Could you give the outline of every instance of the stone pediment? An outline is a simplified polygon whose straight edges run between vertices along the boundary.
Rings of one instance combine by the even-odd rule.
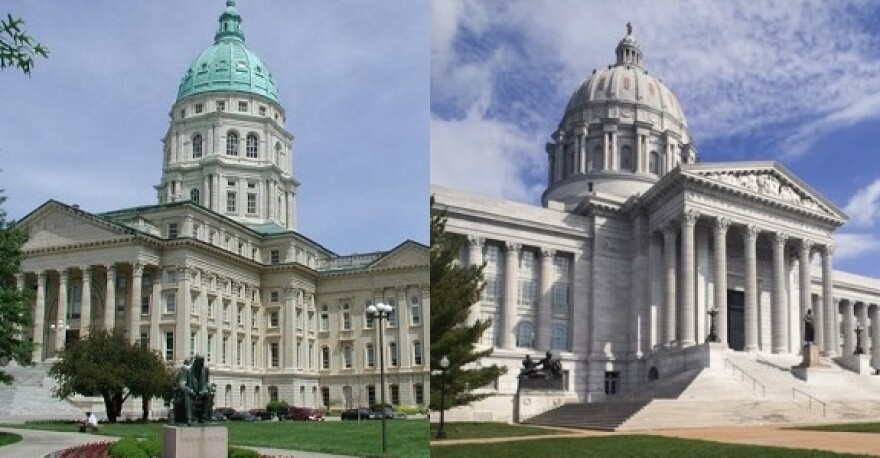
[[[403,268],[419,266],[427,266],[429,263],[429,257],[428,248],[415,242],[407,241],[393,249],[386,254],[370,264],[369,269],[386,269]]]
[[[844,222],[847,217],[842,211],[783,167],[775,162],[747,163],[737,163],[698,164],[690,164],[682,166],[682,172],[686,175],[699,178],[715,185],[755,195],[804,210]]]
[[[78,245],[113,240],[131,236],[133,231],[128,230],[115,224],[104,221],[91,214],[57,202],[50,201],[39,208],[23,219],[19,224],[27,229],[30,237],[23,247],[24,251],[36,250],[46,248]]]

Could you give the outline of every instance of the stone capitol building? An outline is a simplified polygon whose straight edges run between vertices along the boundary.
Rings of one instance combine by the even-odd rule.
[[[274,74],[246,44],[241,19],[233,1],[227,1],[213,43],[185,69],[170,115],[170,125],[163,139],[161,181],[155,186],[159,203],[96,214],[52,200],[37,208],[18,223],[30,231],[18,284],[34,291],[34,325],[27,333],[36,345],[33,356],[35,363],[51,362],[66,344],[100,330],[122,330],[130,341],[160,352],[171,365],[197,353],[204,355],[217,388],[215,405],[244,409],[264,407],[269,400],[284,400],[291,405],[338,409],[379,403],[379,352],[385,352],[387,401],[398,406],[426,405],[428,392],[427,321],[430,312],[428,248],[409,240],[387,251],[341,256],[297,231],[297,196],[300,183],[292,173],[293,135],[285,128],[286,112],[279,102]],[[365,313],[367,306],[381,301],[395,307],[386,324],[385,347],[380,349],[376,325]],[[49,395],[35,390],[41,375],[21,371],[46,371],[45,363],[36,368],[10,368],[22,385],[14,389],[40,397]],[[55,412],[81,416],[84,410],[104,411],[100,399],[74,398],[72,406],[56,405]],[[140,401],[129,400],[123,412],[139,412]],[[9,415],[29,415],[25,406]]]
[[[492,327],[482,336],[482,345],[495,350],[482,364],[500,364],[510,369],[489,392],[495,396],[449,413],[452,420],[515,421],[615,429],[806,421],[880,417],[880,352],[880,280],[833,270],[834,233],[848,218],[839,208],[777,162],[711,162],[700,157],[682,108],[671,90],[647,69],[642,51],[629,25],[612,64],[595,70],[576,88],[546,149],[548,165],[547,185],[540,207],[434,186],[435,207],[448,213],[447,231],[467,237],[461,263],[484,264],[485,287],[480,301],[471,308],[471,319],[492,319]],[[517,391],[517,374],[524,354],[541,355],[548,349],[561,359],[565,389],[561,397]],[[821,355],[821,367],[800,378],[790,367],[800,365],[807,311],[813,316],[815,344]],[[592,419],[590,407],[599,403],[620,417]],[[717,343],[707,343],[713,322]]]

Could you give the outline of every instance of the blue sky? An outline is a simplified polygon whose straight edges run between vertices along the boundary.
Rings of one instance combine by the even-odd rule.
[[[292,2],[279,0],[241,1],[237,4],[248,46],[260,56],[279,84],[279,97],[288,114],[286,128],[294,134],[294,176],[302,183],[298,197],[299,231],[341,254],[389,249],[406,239],[428,243],[429,58],[429,6],[427,2],[373,1]],[[150,1],[86,0],[44,1],[6,0],[0,11],[25,18],[27,31],[50,49],[49,59],[38,61],[30,78],[10,69],[0,71],[0,183],[8,199],[4,207],[11,219],[20,218],[50,198],[96,212],[157,202],[154,187],[161,177],[161,140],[168,127],[168,114],[175,99],[180,78],[192,59],[211,44],[225,0]]]
[[[874,262],[880,250],[880,16],[880,1],[647,1],[585,2],[574,0],[519,0],[505,1],[435,0],[431,4],[431,182],[504,198],[537,203],[546,183],[546,160],[543,146],[560,121],[565,105],[577,85],[597,68],[614,62],[614,47],[625,34],[625,23],[632,22],[648,71],[660,77],[679,97],[703,161],[777,160],[845,211],[851,220],[838,231],[835,266],[839,269],[880,278],[880,264]]]

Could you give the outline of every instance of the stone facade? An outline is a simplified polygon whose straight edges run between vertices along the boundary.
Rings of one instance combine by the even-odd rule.
[[[212,77],[209,92],[190,83],[192,67],[183,78],[179,97],[172,107],[170,126],[164,140],[162,180],[157,187],[159,204],[95,214],[55,201],[46,202],[19,222],[31,235],[22,249],[25,255],[17,285],[34,290],[34,325],[27,333],[35,344],[33,362],[50,361],[70,342],[100,330],[120,330],[131,340],[160,353],[173,366],[195,353],[204,354],[218,390],[215,405],[242,408],[264,407],[273,398],[298,406],[344,408],[378,402],[380,354],[387,366],[386,399],[399,406],[428,403],[427,320],[430,311],[428,248],[407,240],[391,250],[344,256],[335,253],[296,231],[295,198],[299,182],[293,178],[290,150],[294,138],[284,127],[285,113],[275,97],[274,88],[240,86],[241,75],[231,72],[228,81]],[[214,46],[238,48],[232,55],[251,57],[245,72],[269,72],[245,46],[233,2],[228,2]],[[376,326],[365,318],[365,306],[379,301],[394,305],[395,315],[387,326],[384,349],[379,346]],[[194,71],[230,64],[221,52],[209,65],[202,54]]]
[[[696,367],[708,367],[703,348],[713,322],[707,312],[716,309],[715,325],[720,347],[738,351],[797,355],[802,347],[803,316],[811,309],[815,317],[815,342],[824,356],[851,356],[855,347],[857,325],[861,330],[860,341],[875,367],[880,367],[880,280],[833,271],[833,232],[847,220],[842,211],[776,162],[700,163],[675,97],[643,69],[641,51],[629,33],[617,48],[617,64],[590,76],[575,93],[548,148],[549,180],[542,207],[478,196],[434,185],[435,205],[448,215],[447,230],[467,237],[470,246],[461,255],[462,262],[486,265],[486,291],[473,309],[473,318],[492,318],[493,325],[481,342],[495,351],[484,363],[509,366],[487,400],[450,412],[450,419],[510,421],[516,406],[516,373],[524,353],[558,352],[565,372],[566,400],[597,403],[642,392],[649,379],[668,377]],[[587,154],[595,148],[595,162]]]

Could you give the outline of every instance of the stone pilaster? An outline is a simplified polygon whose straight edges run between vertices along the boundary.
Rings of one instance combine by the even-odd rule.
[[[54,348],[56,353],[62,351],[65,344],[66,338],[68,290],[69,271],[63,268],[59,272],[59,289],[55,325],[56,327]]]
[[[824,350],[827,355],[836,355],[837,351],[834,347],[834,340],[833,335],[837,332],[834,328],[835,319],[833,318],[835,313],[833,309],[834,304],[833,297],[833,277],[832,262],[834,245],[826,245],[823,251],[822,262],[823,282],[822,286],[823,294],[823,306],[826,318],[824,324],[825,341]]]
[[[788,300],[786,292],[786,284],[787,278],[785,274],[785,246],[787,238],[786,234],[782,233],[775,233],[773,240],[773,301],[771,310],[772,318],[771,322],[772,328],[771,336],[772,338],[772,353],[784,353],[788,352],[788,326],[786,320],[788,309]]]
[[[536,347],[540,350],[545,351],[550,349],[552,336],[552,296],[553,258],[555,255],[555,250],[547,248],[543,248],[540,253],[541,259],[540,277],[539,281],[538,314],[538,321],[536,341]]]
[[[695,225],[699,215],[696,211],[688,210],[683,215],[681,227],[681,238],[682,295],[682,305],[681,328],[682,332],[681,341],[681,346],[691,346],[696,343],[695,332],[696,319],[695,314],[695,266],[694,235]]]
[[[721,343],[727,345],[727,326],[728,318],[727,295],[727,267],[726,240],[727,232],[730,222],[727,218],[720,217],[716,220],[714,228],[714,295],[714,306],[718,313],[715,318],[716,329],[716,333]]]
[[[745,330],[744,334],[746,351],[759,351],[758,338],[757,274],[756,243],[759,230],[755,225],[749,225],[744,228],[745,264],[745,303],[744,318]]]
[[[80,330],[80,338],[84,338],[90,333],[91,327],[91,297],[92,275],[92,270],[90,266],[82,266],[80,268],[82,272],[81,295],[81,307]]]
[[[679,229],[673,224],[671,224],[664,229],[664,245],[663,250],[665,281],[664,320],[664,331],[661,340],[664,344],[668,345],[677,340],[676,327],[677,320],[676,313],[676,236]]]
[[[631,280],[631,289],[633,296],[630,307],[630,353],[636,357],[641,357],[644,352],[644,337],[646,330],[648,306],[647,289],[647,272],[648,268],[646,261],[648,238],[646,234],[646,216],[640,211],[634,219],[635,230],[633,240],[635,244],[635,256],[632,264],[633,274]]]
[[[647,348],[652,349],[657,345],[662,343],[661,336],[662,291],[661,285],[663,280],[661,270],[661,264],[662,258],[660,240],[651,233],[648,237],[648,278],[647,282],[648,288],[648,309],[645,315],[649,323],[647,327]]]
[[[37,273],[37,283],[36,300],[33,319],[33,349],[32,362],[38,362],[43,361],[44,348],[45,322],[46,271],[41,271]]]
[[[178,288],[177,292],[175,322],[176,320],[175,335],[174,359],[180,361],[190,356],[190,316],[191,312],[190,281],[189,269],[183,268],[179,268],[177,272],[178,279],[177,284]]]
[[[844,335],[843,356],[848,356],[852,355],[855,349],[855,335],[854,304],[852,300],[844,300],[842,303],[842,309],[844,328]]]
[[[516,323],[518,283],[518,261],[521,245],[517,243],[509,242],[505,244],[505,272],[504,279],[505,291],[503,299],[502,320],[502,325],[499,344],[501,348],[510,349],[515,348]]]
[[[129,341],[133,344],[138,342],[140,338],[141,304],[142,300],[142,282],[144,266],[139,263],[134,263],[132,267],[131,298],[129,308]]]
[[[116,266],[112,264],[106,267],[106,284],[105,293],[104,316],[104,322],[103,329],[112,332],[115,327],[116,310],[115,305],[116,273]]]
[[[162,351],[162,345],[160,331],[160,321],[163,312],[162,297],[162,270],[158,267],[153,275],[151,300],[150,323],[149,331],[150,349],[156,351]]]

